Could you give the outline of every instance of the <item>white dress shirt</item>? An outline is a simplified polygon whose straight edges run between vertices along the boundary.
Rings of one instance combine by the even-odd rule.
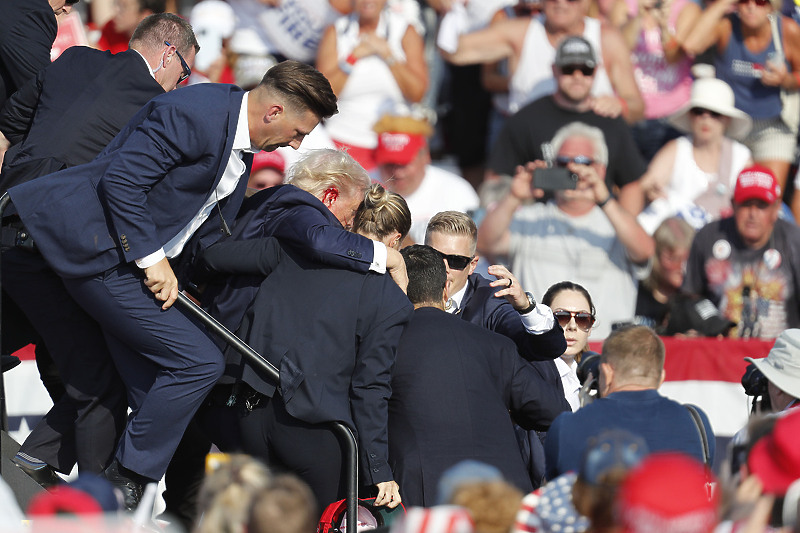
[[[577,364],[573,359],[570,364],[566,363],[562,357],[555,358],[555,363],[559,372],[564,390],[565,397],[570,405],[573,412],[577,411],[580,406],[580,401],[579,394],[581,387],[581,383],[577,376]]]
[[[136,261],[137,266],[143,269],[153,265],[165,257],[172,258],[177,256],[194,233],[206,220],[212,212],[218,201],[233,193],[239,180],[246,170],[242,157],[244,152],[253,153],[257,151],[251,147],[248,124],[247,107],[249,92],[246,92],[243,97],[231,152],[227,165],[215,190],[209,197],[199,211],[179,233],[171,239],[160,249]]]

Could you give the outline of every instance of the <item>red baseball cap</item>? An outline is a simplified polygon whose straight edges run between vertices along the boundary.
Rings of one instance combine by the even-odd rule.
[[[378,145],[376,150],[375,157],[377,164],[389,164],[406,165],[412,161],[426,142],[426,137],[422,135],[397,132],[383,132],[378,135]]]
[[[771,170],[763,166],[755,165],[744,169],[739,173],[734,192],[733,199],[735,204],[740,204],[748,200],[754,199],[761,200],[769,204],[773,204],[777,200],[781,198],[781,188]]]
[[[777,420],[771,433],[758,440],[753,447],[748,457],[748,469],[761,480],[765,493],[784,495],[789,487],[795,480],[800,479],[800,447],[797,442],[800,438],[800,409],[791,409]]]
[[[260,151],[254,155],[251,171],[253,174],[258,171],[265,168],[271,168],[276,170],[281,173],[284,173],[285,169],[285,160],[283,156],[276,151]]]
[[[684,454],[673,452],[659,452],[646,458],[626,476],[618,492],[617,500],[623,531],[627,533],[708,533],[717,525],[718,491],[710,499],[706,483],[714,480],[712,476],[700,462]]]

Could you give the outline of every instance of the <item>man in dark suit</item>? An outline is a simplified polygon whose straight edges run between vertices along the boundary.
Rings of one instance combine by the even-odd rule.
[[[386,425],[391,373],[397,341],[412,312],[412,306],[393,279],[371,271],[358,246],[365,238],[345,232],[370,182],[367,174],[347,153],[331,150],[315,150],[298,161],[289,183],[278,193],[285,198],[276,201],[273,190],[262,191],[250,198],[231,238],[208,247],[203,258],[214,271],[237,275],[214,300],[213,312],[232,307],[239,310],[222,320],[234,325],[244,340],[281,370],[278,389],[230,349],[227,353],[227,375],[247,385],[238,387],[240,399],[248,404],[239,421],[243,451],[264,458],[270,465],[288,468],[308,482],[322,507],[343,496],[342,451],[328,423],[341,420],[358,434],[363,479],[379,488],[377,504],[395,506],[401,501],[388,462]],[[285,218],[306,210],[305,219],[322,219],[312,227],[294,226],[297,236],[294,240]],[[289,213],[276,206],[289,200],[296,206]],[[322,241],[304,233],[322,231]],[[246,295],[244,306],[233,304],[242,294]],[[357,245],[350,247],[346,243],[349,239]],[[297,245],[306,240],[307,247]]]
[[[191,65],[198,47],[191,25],[175,14],[160,14],[149,18],[138,27],[128,51],[115,55],[85,47],[72,47],[10,98],[0,112],[0,130],[15,145],[7,152],[0,178],[0,193],[11,186],[66,168],[89,162],[108,144],[138,110],[153,97],[175,88],[177,79],[172,69],[163,68],[170,62],[180,63],[177,52]],[[76,336],[74,323],[84,324],[93,322],[67,293],[60,278],[49,268],[41,255],[15,247],[3,251],[3,289],[24,313],[22,317],[4,313],[3,321],[30,319],[44,341],[28,340],[37,343],[37,364],[45,377],[51,373],[43,367],[44,343],[51,349],[57,372],[67,384],[66,394],[52,393],[54,406],[23,444],[13,462],[40,482],[51,483],[59,481],[52,470],[69,473],[77,461],[80,471],[101,472],[109,463],[124,425],[127,407],[125,392],[109,357],[97,357],[98,350],[108,352],[100,335]]]
[[[513,343],[505,337],[459,319],[445,312],[447,274],[439,252],[428,246],[416,245],[402,250],[409,276],[408,295],[415,307],[414,315],[400,339],[392,380],[392,396],[389,403],[389,430],[390,464],[399,484],[405,505],[436,505],[437,483],[443,471],[461,460],[474,459],[495,466],[502,471],[506,479],[524,491],[531,491],[531,482],[526,473],[512,426],[512,419],[527,429],[547,429],[554,418],[570,408],[564,397],[545,384],[540,376],[518,353]]]
[[[0,19],[0,107],[17,90],[50,62],[51,49],[57,33],[56,16],[62,13],[70,13],[72,6],[79,0],[32,0],[21,2],[17,0],[0,0],[0,11],[3,15]]]
[[[565,351],[566,345],[562,329],[547,306],[537,305],[533,295],[524,291],[517,279],[503,265],[492,265],[488,271],[498,279],[491,281],[474,272],[479,258],[476,254],[477,228],[473,220],[464,213],[456,211],[445,211],[434,215],[429,222],[426,230],[425,243],[444,255],[448,279],[448,293],[450,297],[446,310],[468,321],[505,336],[514,341],[521,356],[530,361],[555,359]]]
[[[192,320],[171,305],[178,295],[178,280],[168,260],[178,256],[195,233],[208,231],[237,212],[246,190],[249,152],[287,146],[297,149],[305,136],[324,118],[336,112],[335,97],[326,79],[311,66],[289,61],[271,68],[257,87],[246,93],[230,85],[203,84],[158,96],[144,106],[96,160],[10,188],[9,195],[39,252],[63,280],[69,294],[99,323],[117,369],[125,382],[132,411],[112,463],[105,471],[107,477],[124,492],[128,509],[138,505],[144,483],[161,478],[194,411],[224,370],[222,353]],[[185,70],[177,55],[165,67],[176,82]]]

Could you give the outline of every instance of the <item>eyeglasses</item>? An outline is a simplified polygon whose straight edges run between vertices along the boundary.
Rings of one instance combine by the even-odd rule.
[[[176,51],[175,52],[180,60],[183,71],[181,75],[178,80],[177,84],[179,84],[186,80],[191,74],[191,70],[190,68],[176,47]],[[164,41],[167,46],[173,46],[168,41]]]
[[[566,167],[569,163],[573,163],[583,165],[592,165],[595,161],[587,156],[579,155],[574,157],[562,156],[557,156],[556,161],[557,166],[562,167]]]
[[[754,1],[757,7],[763,7],[769,4],[770,4],[770,0],[738,0],[738,3],[742,5],[750,3],[750,1]]]
[[[707,114],[714,119],[718,119],[724,115],[717,112],[707,109],[699,107],[695,107],[690,109],[690,114],[695,117],[698,117]]]
[[[450,268],[456,270],[463,270],[469,265],[473,258],[471,257],[464,256],[452,254],[443,254],[439,253],[447,262]]]
[[[565,310],[557,310],[552,313],[558,321],[562,328],[566,328],[570,322],[574,317],[577,327],[584,331],[589,331],[595,321],[595,317],[586,312],[573,312]]]
[[[584,77],[593,76],[596,68],[585,65],[564,65],[559,67],[560,70],[563,75],[572,76],[576,71],[580,71]]]

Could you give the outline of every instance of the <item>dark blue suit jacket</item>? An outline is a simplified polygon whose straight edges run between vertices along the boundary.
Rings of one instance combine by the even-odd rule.
[[[42,177],[9,189],[11,199],[45,259],[58,274],[65,278],[91,276],[123,263],[127,263],[155,252],[184,228],[214,191],[226,167],[231,151],[244,92],[236,86],[217,84],[199,84],[167,93],[153,99],[134,116],[125,128],[94,161]],[[243,199],[247,181],[245,173],[233,194],[220,201],[223,217],[232,220]]]
[[[0,0],[0,38],[0,106],[27,81],[35,77],[38,72],[50,63],[50,52],[57,33],[56,18],[52,8],[47,0]]]
[[[5,155],[0,181],[0,193],[17,184],[66,168],[89,162],[97,156],[122,129],[141,107],[154,97],[164,93],[164,89],[153,78],[145,61],[137,52],[130,50],[115,55],[82,46],[76,46],[68,49],[55,61],[17,91],[0,111],[0,130],[13,145]]]
[[[527,332],[520,315],[506,299],[494,297],[494,293],[500,289],[490,286],[490,281],[479,274],[475,273],[468,277],[467,288],[461,303],[459,315],[461,318],[507,337],[514,341],[521,356],[529,361],[553,360],[563,354],[567,348],[562,329],[556,320],[550,331],[537,335]]]
[[[531,485],[516,440],[511,419],[527,429],[547,429],[554,418],[569,408],[564,396],[545,384],[532,366],[519,356],[513,343],[505,337],[459,319],[439,309],[422,307],[416,310],[414,316],[400,339],[392,382],[389,418],[390,461],[405,505],[436,505],[437,483],[444,470],[464,459],[475,459],[495,466],[502,471],[506,479],[524,491],[531,491]]]
[[[388,463],[387,424],[387,405],[391,391],[390,384],[396,346],[403,328],[413,313],[413,306],[391,277],[370,272],[364,273],[322,266],[285,252],[274,237],[240,241],[229,238],[206,249],[205,260],[215,271],[242,275],[258,283],[256,295],[248,304],[242,322],[236,329],[239,336],[280,369],[280,393],[289,415],[309,423],[340,421],[349,425],[358,435],[362,465],[369,485],[393,479]],[[226,352],[228,366],[226,374],[243,381],[259,392],[272,397],[276,388],[229,348]],[[238,286],[235,278],[229,287]]]
[[[280,241],[282,247],[315,263],[364,273],[368,271],[373,259],[374,247],[371,240],[359,235],[345,231],[331,211],[319,200],[309,193],[292,185],[280,185],[259,192],[244,201],[230,239],[245,240],[275,237]],[[211,285],[202,298],[213,315],[231,330],[238,328],[245,310],[253,300],[262,280],[245,276],[232,280],[225,280],[223,285]]]

